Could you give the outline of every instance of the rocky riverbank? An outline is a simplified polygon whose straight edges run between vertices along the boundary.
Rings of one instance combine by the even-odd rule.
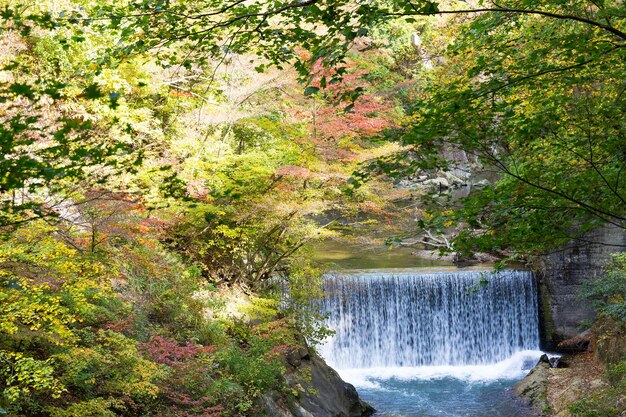
[[[354,386],[342,380],[338,373],[333,369],[318,355],[311,348],[307,348],[302,336],[298,335],[296,343],[281,345],[281,357],[284,367],[281,390],[263,392],[256,400],[257,408],[263,410],[267,416],[274,417],[369,417],[376,411],[368,404],[361,401]],[[255,304],[255,298],[238,289],[231,288],[222,290],[221,299],[224,303],[224,314],[229,318],[234,318],[253,326],[261,321],[258,308]],[[276,318],[270,315],[266,320]],[[200,298],[208,295],[198,294]]]
[[[288,384],[292,389],[293,397],[287,398],[277,393],[270,393],[263,395],[260,401],[267,414],[273,417],[369,417],[376,411],[368,404],[361,401],[354,386],[342,380],[338,373],[326,364],[318,355],[310,353],[305,347],[292,349],[286,356],[288,367],[288,372],[285,377]]]
[[[549,361],[544,357],[530,373],[514,387],[514,391],[529,404],[539,417],[567,417],[572,416],[569,410],[570,405],[582,399],[591,393],[605,389],[608,383],[604,375],[604,367],[596,362],[591,351],[563,356],[560,367],[552,367]]]
[[[564,351],[570,352],[561,357],[558,362],[550,361],[545,354],[534,369],[514,387],[515,393],[531,406],[539,417],[573,417],[582,416],[615,417],[626,416],[626,377],[624,368],[626,357],[626,332],[613,322],[609,325],[605,324],[596,325],[592,333],[562,342],[558,347]]]

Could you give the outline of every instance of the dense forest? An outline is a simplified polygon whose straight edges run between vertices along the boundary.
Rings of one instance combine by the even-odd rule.
[[[626,230],[626,4],[619,0],[482,1],[361,0],[42,0],[35,2],[0,0],[0,416],[96,417],[121,416],[263,416],[259,396],[274,391],[290,402],[300,392],[285,381],[285,355],[302,346],[313,350],[330,332],[316,308],[325,269],[313,256],[318,242],[332,240],[360,245],[414,246],[464,261],[488,255],[499,269],[511,262],[526,262],[606,224]],[[626,255],[618,246],[605,276],[584,289],[597,307],[600,330],[610,332],[626,327]],[[617,416],[626,390],[626,358],[616,356],[606,367],[610,387],[578,401],[570,409],[577,416]],[[470,192],[462,193],[468,176],[480,178]]]

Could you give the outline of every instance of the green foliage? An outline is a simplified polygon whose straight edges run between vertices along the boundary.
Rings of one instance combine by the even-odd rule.
[[[204,289],[199,279],[197,268],[187,267],[178,260],[176,256],[166,251],[155,241],[149,240],[142,243],[134,243],[118,248],[111,248],[109,255],[113,260],[114,267],[118,269],[126,283],[121,289],[133,299],[133,331],[139,338],[147,338],[159,328],[166,328],[176,340],[193,340],[207,344],[219,342],[221,338],[221,330],[214,324],[203,319],[204,310],[213,300],[193,296],[198,292]]]
[[[253,289],[258,287],[276,272],[286,267],[286,262],[305,242],[321,231],[305,216],[317,210],[315,202],[325,190],[318,190],[317,183],[309,169],[305,168],[309,154],[296,144],[289,134],[303,134],[297,126],[289,126],[280,118],[261,117],[241,120],[215,132],[215,137],[209,136],[219,151],[211,152],[211,145],[206,145],[203,152],[196,152],[196,159],[183,166],[183,176],[198,187],[196,201],[180,209],[184,220],[173,224],[170,230],[172,245],[189,261],[198,264],[212,283],[242,284]],[[181,142],[179,150],[186,153],[193,143]]]
[[[156,136],[159,132],[154,126],[147,127],[146,115],[148,108],[141,99],[164,91],[157,88],[145,88],[152,75],[144,59],[138,57],[114,68],[105,68],[97,57],[109,46],[119,40],[115,34],[104,34],[82,29],[58,14],[62,6],[72,10],[83,9],[91,3],[67,1],[62,4],[43,2],[28,7],[7,5],[5,12],[8,19],[2,21],[2,37],[7,46],[0,61],[5,77],[0,87],[1,112],[0,133],[3,158],[0,162],[0,227],[15,225],[43,217],[59,217],[59,207],[49,198],[78,200],[76,189],[110,185],[129,172],[135,172],[143,157],[142,141],[146,135]],[[15,32],[16,27],[28,27],[28,34],[21,37]],[[30,108],[27,114],[18,110],[24,107]]]
[[[568,408],[573,417],[619,417],[618,410],[615,405],[611,404],[611,400],[614,399],[611,395],[610,399],[606,398],[608,396],[606,392],[603,396],[591,399],[582,400],[573,404]]]
[[[293,346],[319,343],[328,333],[313,306],[320,295],[320,273],[299,250],[307,241],[328,235],[332,219],[348,213],[374,223],[385,217],[383,193],[362,180],[419,169],[428,172],[451,167],[441,151],[462,149],[487,169],[496,168],[507,175],[456,207],[438,196],[427,196],[434,207],[425,212],[419,226],[443,233],[456,226],[455,251],[535,252],[564,242],[604,221],[624,225],[624,65],[623,2],[547,1],[538,6],[526,1],[479,2],[488,12],[450,20],[444,31],[439,20],[421,17],[455,10],[461,5],[428,1],[379,0],[225,2],[221,0],[139,1],[46,0],[25,7],[9,1],[1,11],[1,46],[0,123],[0,351],[0,407],[17,416],[239,416],[257,413],[253,399],[269,390],[284,390],[284,355]],[[602,313],[624,319],[624,259],[616,257],[616,267],[590,293]],[[235,287],[254,294],[241,320],[226,315],[223,287]],[[264,76],[288,64],[308,83],[304,92],[289,83],[285,72]],[[386,97],[391,92],[401,98],[407,114],[402,130],[396,127],[401,112]],[[382,134],[409,147],[387,146],[366,138]],[[346,185],[347,175],[363,160],[371,173],[355,173]],[[418,48],[407,43],[418,32],[423,42]],[[48,224],[20,225],[41,217],[50,219]],[[330,220],[323,228],[316,221],[323,217]]]
[[[319,162],[311,146],[295,142],[309,133],[302,122],[289,120],[281,102],[262,116],[250,106],[233,105],[233,114],[245,110],[249,115],[214,124],[196,125],[207,101],[219,103],[208,111],[222,111],[219,106],[231,98],[217,89],[240,81],[231,74],[217,74],[220,64],[206,60],[220,56],[224,50],[243,51],[247,42],[239,38],[226,49],[218,38],[231,28],[218,29],[194,48],[185,41],[152,51],[167,29],[187,31],[179,19],[145,19],[135,14],[154,5],[117,2],[68,1],[58,4],[44,1],[26,12],[20,7],[6,9],[3,35],[12,36],[15,28],[23,30],[13,55],[7,57],[7,83],[0,92],[15,117],[5,120],[3,155],[0,225],[18,225],[39,217],[57,217],[46,227],[19,228],[14,235],[3,228],[2,291],[1,352],[10,369],[2,374],[0,386],[6,393],[0,405],[14,415],[53,416],[166,415],[238,416],[256,414],[253,398],[268,390],[282,390],[284,366],[282,356],[289,345],[297,343],[293,312],[284,327],[268,329],[267,325],[285,315],[277,298],[258,298],[249,312],[257,325],[238,323],[233,318],[210,319],[221,315],[223,303],[214,284],[238,284],[259,289],[278,272],[288,276],[289,261],[306,239],[320,232],[306,216],[318,211],[316,198],[326,198],[325,179],[310,178],[309,167]],[[174,8],[179,11],[221,7],[221,3],[184,2]],[[232,11],[247,13],[261,6],[239,4]],[[30,119],[18,115],[27,104],[34,113]],[[188,55],[173,68],[162,68],[181,57],[180,52]],[[287,50],[274,63],[295,55]],[[132,17],[117,14],[132,11]]]
[[[249,301],[249,304],[245,304],[239,308],[239,312],[252,320],[260,320],[264,322],[270,321],[277,317],[279,310],[279,301],[273,299],[256,297],[252,296]]]
[[[96,398],[89,400],[80,402],[71,405],[65,409],[56,409],[51,411],[51,417],[114,417],[118,415],[111,410],[120,406],[119,402],[113,399]]]
[[[288,275],[285,279],[284,286],[277,290],[281,292],[276,295],[282,298],[287,293],[282,313],[289,317],[293,326],[297,329],[299,334],[312,346],[316,346],[334,333],[323,324],[325,317],[319,313],[316,304],[324,295],[322,289],[322,271],[312,265],[308,260],[298,259],[292,262]]]
[[[597,338],[596,343],[596,357],[602,360],[606,365],[605,377],[609,384],[607,388],[593,392],[568,407],[573,416],[580,417],[621,416],[623,396],[626,391],[626,358],[624,348],[624,333],[626,322],[626,253],[616,253],[607,265],[605,274],[594,280],[586,283],[582,295],[593,300],[595,309],[598,313],[594,329]]]
[[[76,250],[58,242],[51,234],[53,230],[44,226],[38,227],[21,228],[14,238],[0,243],[0,294],[2,318],[0,322],[0,331],[7,336],[13,336],[26,329],[51,343],[70,342],[75,338],[71,328],[75,323],[80,323],[98,310],[99,299],[104,299],[112,296],[109,283],[100,264],[87,258],[80,259]]]
[[[583,296],[592,300],[595,308],[598,313],[603,314],[621,322],[626,322],[626,253],[618,253],[613,255],[611,262],[607,265],[605,274],[595,280],[586,283],[585,287],[582,293]]]
[[[217,359],[220,365],[233,381],[244,388],[248,398],[255,398],[267,391],[273,389],[281,388],[283,379],[281,377],[284,371],[284,366],[279,356],[270,352],[269,343],[263,343],[260,339],[255,337],[247,340],[250,345],[248,350],[242,350],[238,345],[219,352]],[[245,410],[240,410],[243,412],[248,411],[247,405]]]
[[[431,163],[445,170],[454,167],[455,161],[440,161],[442,151],[457,149],[475,157],[482,166],[502,172],[501,179],[459,203],[431,196],[432,213],[443,212],[455,204],[459,206],[452,216],[441,216],[442,222],[425,221],[427,230],[445,230],[440,225],[449,222],[457,226],[454,248],[461,252],[516,250],[521,253],[534,253],[557,246],[603,222],[624,226],[624,183],[621,173],[624,163],[622,152],[624,109],[622,90],[624,74],[623,40],[608,28],[576,20],[577,16],[587,16],[581,7],[584,2],[543,2],[540,10],[566,14],[575,18],[556,19],[534,14],[535,8],[515,1],[499,3],[497,8],[524,9],[524,13],[487,13],[458,25],[458,34],[446,51],[446,62],[423,75],[427,82],[416,82],[405,142],[416,146],[417,158],[412,165],[425,170]],[[604,13],[617,15],[620,5],[612,1],[589,18],[597,23]]]
[[[63,375],[62,380],[70,393],[87,398],[113,396],[126,396],[140,402],[146,402],[156,397],[158,393],[158,387],[154,384],[166,374],[155,364],[141,356],[137,347],[137,342],[119,333],[99,329],[95,334],[88,331],[81,332],[81,342],[77,348],[54,356]]]
[[[140,356],[136,342],[119,333],[91,326],[106,326],[119,319],[125,307],[116,301],[110,286],[110,275],[101,263],[89,256],[85,256],[54,237],[54,229],[44,225],[32,224],[4,240],[0,246],[1,296],[2,321],[0,349],[3,365],[0,371],[1,404],[15,415],[48,415],[42,411],[47,407],[53,415],[73,415],[93,405],[94,415],[110,415],[113,411],[102,407],[124,408],[126,401],[143,401],[155,397],[157,391],[154,382],[164,374],[160,368]],[[73,404],[75,398],[81,398],[88,402]],[[66,411],[65,404],[72,405]]]
[[[611,386],[601,391],[591,394],[569,406],[569,410],[573,417],[619,417],[622,413],[622,407],[620,403],[623,401],[623,395],[626,389],[626,361],[622,361],[608,367],[607,374],[611,382]]]
[[[187,416],[230,416],[253,415],[258,412],[253,399],[269,390],[284,391],[284,355],[290,347],[297,344],[296,329],[279,319],[278,301],[256,297],[248,311],[255,325],[227,317],[212,321],[207,314],[221,316],[224,305],[219,299],[214,287],[200,285],[197,268],[187,267],[175,256],[164,250],[155,239],[145,236],[138,240],[104,247],[99,254],[84,255],[55,238],[50,227],[34,224],[4,241],[1,246],[3,279],[1,304],[3,322],[0,355],[3,365],[0,369],[1,406],[16,416],[51,416],[176,415],[175,409]],[[116,276],[116,290],[123,300],[117,300],[109,285],[111,276]],[[99,257],[107,260],[108,269],[100,262]],[[25,285],[32,281],[40,285]]]
[[[11,403],[19,401],[33,392],[46,392],[54,398],[59,398],[66,389],[59,381],[54,378],[54,368],[51,359],[42,361],[30,357],[26,357],[20,352],[14,352],[0,351],[0,357],[4,365],[0,370],[0,376],[5,380],[4,385],[6,387],[3,392],[3,396],[5,400]]]
[[[608,366],[607,373],[610,381],[618,384],[626,380],[626,359],[619,362]]]

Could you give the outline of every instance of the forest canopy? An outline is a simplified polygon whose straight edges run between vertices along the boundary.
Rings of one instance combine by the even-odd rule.
[[[455,221],[489,233],[459,235],[458,249],[475,250],[501,247],[507,239],[521,248],[529,243],[548,244],[547,236],[557,244],[603,221],[624,227],[623,136],[624,5],[618,1],[554,1],[538,5],[524,1],[490,2],[371,1],[364,2],[342,1],[186,2],[152,1],[66,4],[49,9],[7,5],[4,13],[6,30],[30,34],[34,30],[52,30],[61,51],[77,51],[97,35],[101,40],[84,62],[71,70],[82,75],[83,86],[70,86],[69,80],[43,73],[36,79],[4,83],[4,98],[32,101],[35,108],[41,97],[57,100],[66,95],[108,102],[113,109],[126,91],[94,81],[112,68],[128,65],[128,60],[148,60],[180,76],[193,88],[199,83],[192,73],[203,67],[218,69],[230,56],[245,56],[259,73],[271,66],[296,69],[309,94],[323,94],[350,114],[364,86],[351,86],[329,93],[351,70],[348,62],[356,44],[381,28],[401,22],[427,41],[408,53],[413,64],[402,108],[407,117],[394,139],[415,149],[407,159],[405,152],[392,164],[377,164],[386,172],[401,175],[421,167],[449,168],[440,158],[442,147],[459,149],[479,159],[484,165],[506,174],[498,184],[469,199],[466,205],[451,216],[437,215],[447,210],[434,208],[429,227]],[[92,129],[91,121],[67,120],[59,114],[54,123],[40,123],[36,113],[9,118],[3,130],[14,139],[5,142],[5,155],[16,151],[16,157],[4,162],[15,174],[5,178],[4,192],[53,184],[68,176],[82,181],[89,164],[132,170],[141,163],[142,153],[132,143],[113,142],[80,133]],[[36,158],[18,152],[33,141],[32,132],[54,137],[56,146],[41,148]],[[31,201],[5,200],[5,212],[41,209]],[[30,72],[29,64],[10,61],[5,65],[13,74]],[[450,16],[447,30],[427,16]],[[62,155],[67,155],[66,164],[51,166]],[[89,181],[106,181],[95,177],[91,169]],[[108,123],[120,123],[114,115]],[[209,91],[213,79],[205,82]],[[175,184],[166,186],[174,193]]]

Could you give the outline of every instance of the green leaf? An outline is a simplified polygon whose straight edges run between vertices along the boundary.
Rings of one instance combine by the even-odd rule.
[[[100,98],[104,96],[104,94],[97,83],[93,83],[86,88],[84,89],[83,94],[87,99],[96,99]]]
[[[304,92],[305,96],[310,96],[318,93],[320,89],[317,87],[311,86],[309,86],[305,88]]]

